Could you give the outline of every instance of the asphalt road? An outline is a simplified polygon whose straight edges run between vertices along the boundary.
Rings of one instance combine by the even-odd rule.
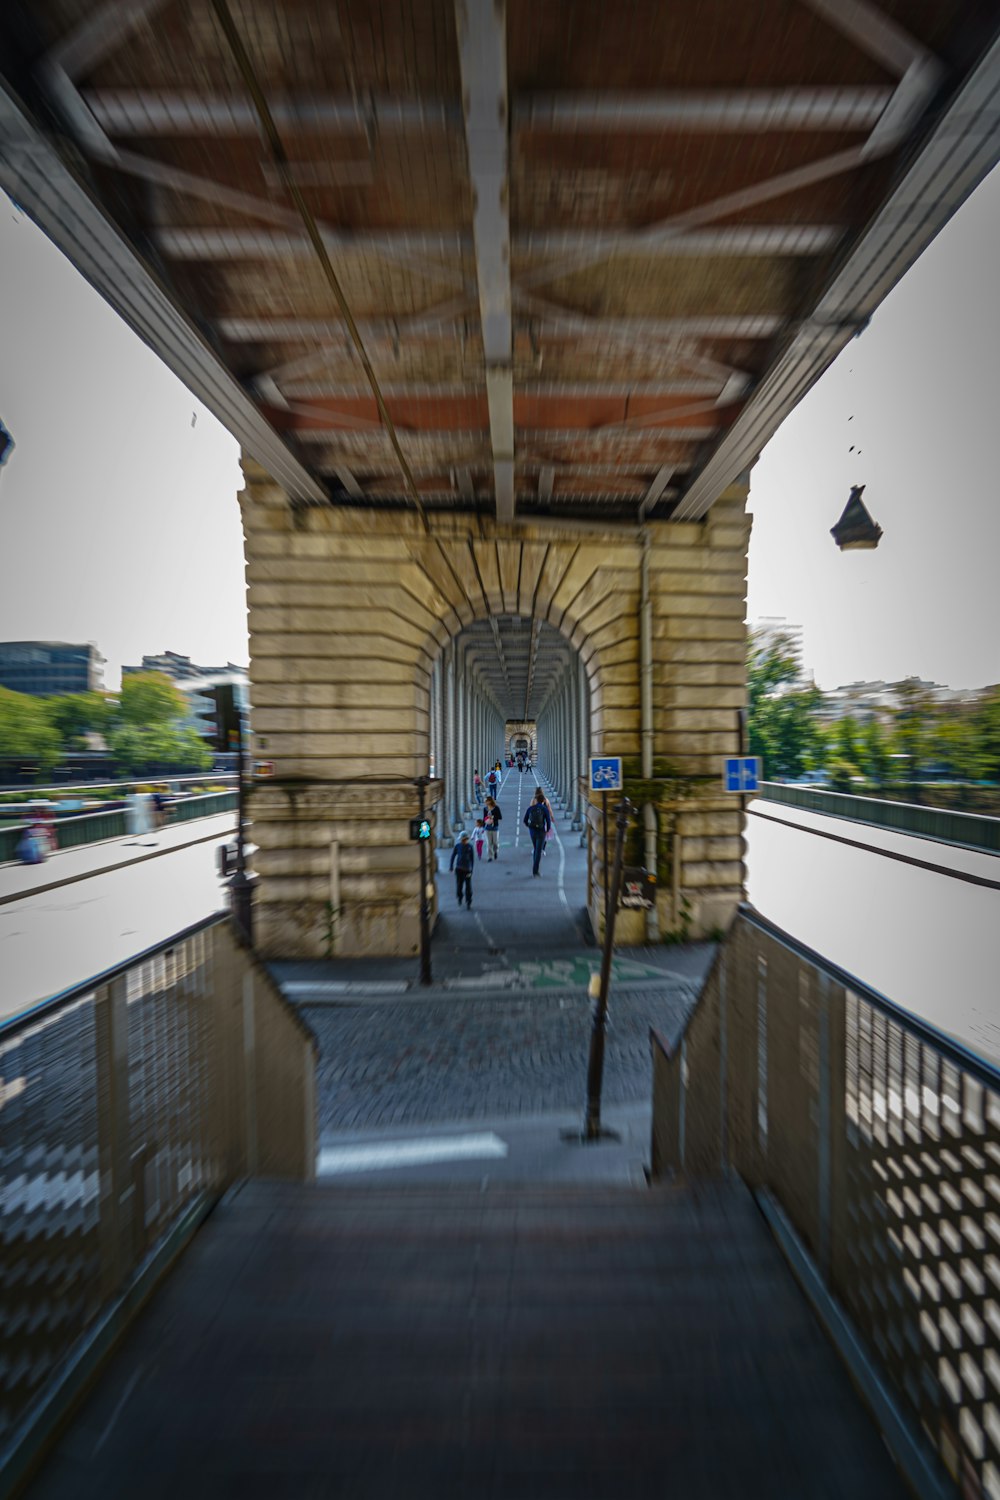
[[[153,847],[164,835],[69,851],[25,872],[42,871],[51,882],[64,873],[80,873],[87,859],[98,870],[112,858],[128,858],[147,853],[155,856],[0,905],[0,1015],[12,1015],[33,1003],[71,987],[140,952],[225,906],[225,891],[216,873],[216,848],[231,835],[232,814],[185,825],[186,837],[202,839],[218,825],[219,837],[173,849],[169,854],[155,855]]]

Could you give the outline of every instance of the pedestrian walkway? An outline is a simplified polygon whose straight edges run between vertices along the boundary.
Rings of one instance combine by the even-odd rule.
[[[235,832],[235,813],[226,812],[200,819],[182,822],[146,834],[126,836],[59,851],[50,855],[44,863],[36,865],[13,863],[0,865],[0,905],[37,895],[49,890],[166,854],[193,844],[217,840],[230,831]]]
[[[901,1500],[906,1492],[881,1438],[788,1270],[746,1188],[736,1183],[689,1190],[605,1187],[297,1187],[256,1181],[227,1196],[140,1319],[33,1485],[29,1500],[215,1500],[226,1497],[296,1500],[458,1500],[649,1500],[667,1494],[689,1500],[727,1500],[760,1495],[772,1500]]]
[[[488,861],[486,849],[473,874],[473,911],[457,910],[454,875],[448,869],[452,845],[448,837],[438,839],[438,925],[435,947],[488,957],[514,948],[525,956],[572,949],[587,943],[588,931],[585,918],[587,855],[567,813],[559,811],[554,792],[544,778],[530,772],[506,770],[496,799],[502,813],[498,860]],[[521,822],[539,784],[547,792],[554,811],[553,836],[547,843],[538,882],[532,879],[532,848],[530,834]],[[463,827],[473,833],[474,817]]]

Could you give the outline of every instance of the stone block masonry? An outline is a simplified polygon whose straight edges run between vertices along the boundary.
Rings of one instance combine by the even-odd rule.
[[[261,951],[271,957],[416,953],[419,939],[419,850],[408,838],[408,824],[419,808],[414,778],[428,773],[432,739],[437,734],[435,775],[446,782],[468,737],[451,702],[452,724],[435,724],[432,686],[446,648],[472,622],[514,616],[548,622],[577,650],[589,692],[589,753],[640,755],[639,589],[642,544],[638,529],[609,525],[604,535],[555,520],[496,521],[452,513],[430,513],[428,531],[411,511],[297,505],[256,465],[244,457],[246,487],[241,496],[246,543],[254,752],[275,764],[275,780],[255,786],[251,806],[259,883],[257,932]],[[694,934],[724,924],[743,890],[742,809],[721,792],[720,756],[739,751],[738,709],[743,702],[746,556],[750,525],[744,485],[726,490],[703,523],[650,524],[655,756],[695,781],[678,815],[681,889]],[[440,784],[430,790],[439,841],[451,844]],[[602,860],[595,859],[587,900],[600,923]],[[661,891],[661,929],[676,926],[675,892]],[[524,704],[496,705],[498,721],[519,717]]]

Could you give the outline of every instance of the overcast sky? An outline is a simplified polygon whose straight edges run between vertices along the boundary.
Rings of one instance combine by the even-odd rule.
[[[825,688],[854,679],[916,675],[961,687],[1000,682],[1000,520],[995,451],[1000,304],[995,285],[1000,249],[999,171],[983,185],[770,443],[754,471],[748,613],[783,616],[804,627],[805,660]],[[117,687],[122,663],[171,648],[206,664],[248,660],[236,442],[136,338],[14,205],[0,197],[0,416],[18,444],[0,475],[0,639],[93,640],[107,659],[106,686]],[[866,483],[865,501],[886,532],[878,551],[840,554],[829,534],[854,483]]]

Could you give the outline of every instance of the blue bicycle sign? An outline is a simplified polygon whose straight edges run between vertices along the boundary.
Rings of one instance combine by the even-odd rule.
[[[621,757],[596,757],[590,759],[590,791],[607,792],[622,790]]]

